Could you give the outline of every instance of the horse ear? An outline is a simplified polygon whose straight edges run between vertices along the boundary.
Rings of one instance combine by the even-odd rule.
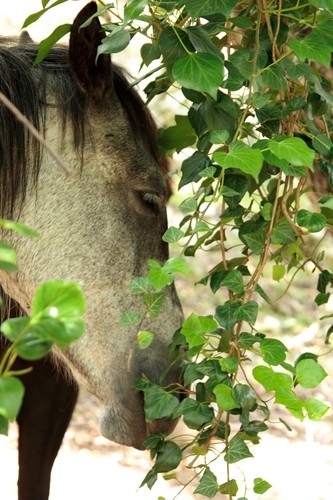
[[[97,6],[95,2],[90,2],[81,10],[73,22],[70,35],[69,52],[70,66],[76,80],[81,89],[90,97],[96,101],[101,100],[106,90],[110,87],[112,82],[111,59],[109,55],[101,54],[96,61],[97,49],[101,42],[104,36],[100,23],[97,17],[93,18],[88,26],[81,28],[82,24],[97,12]]]

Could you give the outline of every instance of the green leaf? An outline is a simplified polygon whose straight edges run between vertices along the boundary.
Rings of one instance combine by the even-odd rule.
[[[176,273],[185,274],[189,274],[190,270],[188,262],[182,257],[174,257],[169,259],[164,263],[163,268],[165,270],[170,273],[174,274]]]
[[[220,410],[227,411],[232,410],[236,408],[240,408],[240,404],[234,399],[233,394],[231,388],[224,384],[218,384],[214,387],[213,391],[216,397],[216,401],[218,406]]]
[[[175,117],[176,125],[174,125],[165,129],[160,129],[158,135],[158,141],[159,149],[165,154],[169,154],[175,151],[178,153],[187,147],[193,145],[196,141],[197,137],[195,132],[189,120],[188,116],[176,115]]]
[[[159,385],[150,383],[144,391],[145,409],[146,418],[149,420],[154,420],[167,417],[171,417],[173,413],[179,404],[178,398],[165,390]]]
[[[278,365],[283,362],[286,358],[286,353],[288,350],[286,346],[280,341],[276,339],[263,339],[260,344],[260,349],[262,353],[263,358],[266,363],[273,365]]]
[[[278,141],[272,140],[268,141],[268,147],[272,153],[280,159],[283,159],[295,166],[305,167],[306,166],[312,169],[313,167],[314,158],[315,154],[314,150],[310,149],[302,139],[297,137],[292,137]]]
[[[15,348],[16,353],[23,359],[31,361],[40,359],[47,355],[50,351],[52,347],[53,343],[51,340],[45,340],[33,333],[28,332],[22,339],[20,339]]]
[[[232,270],[228,272],[227,272],[226,276],[222,279],[221,284],[225,286],[230,290],[237,294],[242,294],[244,291],[243,277],[240,271],[236,270]]]
[[[332,10],[333,8],[333,0],[309,0],[309,4],[310,4],[318,8],[319,9],[327,9]]]
[[[331,58],[331,49],[329,45],[323,42],[322,37],[317,33],[313,32],[309,35],[299,40],[292,40],[288,42],[289,45],[301,62],[308,59],[311,61],[317,62],[323,64],[326,68],[330,68]]]
[[[15,419],[19,412],[22,403],[24,392],[24,387],[22,382],[18,378],[14,377],[0,377],[0,415],[6,419],[11,421]]]
[[[179,183],[179,188],[180,188],[191,182],[197,182],[201,179],[200,174],[201,172],[211,165],[209,157],[200,151],[196,151],[193,155],[185,160],[182,165],[181,169],[182,175],[181,179]]]
[[[249,413],[255,407],[257,398],[255,392],[250,386],[243,384],[238,383],[233,387],[232,392],[234,398],[240,405],[242,409],[243,413]]]
[[[216,477],[207,466],[206,466],[203,474],[196,489],[195,488],[194,494],[200,494],[209,498],[213,498],[218,492],[219,488]]]
[[[296,368],[296,378],[300,385],[305,388],[314,388],[318,385],[326,378],[327,374],[323,368],[313,359],[304,359],[297,363]]]
[[[157,317],[160,313],[164,300],[165,296],[165,292],[158,292],[154,293],[150,293],[144,294],[144,303],[147,309],[147,316],[150,317]]]
[[[258,313],[258,303],[254,301],[250,301],[248,302],[240,305],[238,309],[236,311],[236,317],[238,321],[245,321],[253,326],[256,321],[256,320]]]
[[[0,416],[0,435],[8,435],[9,425],[8,419],[7,419],[1,415]]]
[[[138,18],[148,4],[148,0],[128,0],[128,1],[125,6],[124,11],[124,24],[126,24],[130,21]]]
[[[240,141],[230,145],[230,149],[228,153],[218,151],[213,154],[213,160],[226,169],[231,168],[236,168],[246,174],[251,175],[254,179],[258,181],[258,177],[263,164],[263,156],[260,150],[252,148]]]
[[[262,81],[264,85],[272,90],[284,91],[286,89],[287,83],[285,76],[285,71],[281,65],[276,64],[265,68],[261,75]]]
[[[254,492],[258,494],[262,494],[272,487],[272,485],[266,481],[261,478],[255,478],[254,481]]]
[[[31,316],[33,318],[38,315],[44,319],[49,318],[56,318],[64,320],[81,317],[80,316],[85,312],[86,308],[85,300],[79,284],[72,282],[68,282],[60,280],[52,280],[41,285],[37,290],[33,299]]]
[[[165,441],[162,451],[157,453],[156,462],[155,460],[154,470],[158,473],[164,472],[168,472],[177,468],[182,458],[182,453],[178,445],[174,442],[170,441]]]
[[[121,317],[120,325],[125,327],[128,326],[137,325],[140,323],[141,319],[141,315],[139,312],[135,311],[126,311]]]
[[[303,402],[292,389],[287,389],[283,387],[277,387],[275,391],[275,403],[278,404],[284,405],[292,415],[301,420],[303,420],[304,417],[302,409],[303,407]]]
[[[273,229],[271,236],[271,242],[275,244],[287,244],[295,242],[296,236],[292,228],[289,223],[286,219],[283,219],[277,223]]]
[[[268,392],[274,391],[281,387],[287,389],[291,389],[293,385],[293,381],[291,377],[284,373],[274,371],[270,368],[262,365],[257,365],[253,370],[253,376],[265,389]]]
[[[7,338],[12,342],[14,342],[19,335],[26,329],[30,322],[30,318],[28,317],[21,317],[17,318],[11,318],[5,321],[1,324],[1,331],[5,336]]]
[[[16,254],[12,247],[6,243],[2,241],[0,241],[0,269],[2,269],[6,271],[13,272],[17,270]]]
[[[219,13],[223,14],[227,17],[230,15],[232,10],[235,6],[237,2],[236,0],[185,0],[185,4],[192,18],[195,19],[201,16],[205,16]]]
[[[308,416],[309,419],[313,421],[319,421],[326,413],[329,409],[329,407],[317,399],[313,398],[309,398],[304,401],[304,406],[307,412]]]
[[[155,334],[149,331],[142,330],[138,332],[137,337],[138,344],[139,348],[143,350],[148,348],[154,340]]]
[[[149,281],[147,277],[136,277],[132,279],[131,284],[131,293],[133,294],[137,294],[148,293],[149,291]]]
[[[185,199],[179,206],[179,210],[184,213],[190,213],[196,211],[197,207],[197,200],[194,198],[187,198],[189,199]]]
[[[272,277],[274,281],[279,281],[285,276],[286,272],[285,266],[280,264],[277,264],[273,265],[272,273]]]
[[[173,415],[176,419],[182,415],[185,423],[189,428],[199,430],[202,426],[208,422],[211,422],[214,418],[214,412],[213,408],[206,403],[202,403],[190,398],[186,398],[179,406],[176,410]]]
[[[68,0],[56,0],[52,5],[28,16],[25,20],[21,29],[23,29],[35,22],[45,13],[50,9],[58,5],[67,1]]]
[[[236,480],[232,479],[224,483],[219,486],[219,491],[221,494],[234,496],[237,494],[238,490],[238,486]]]
[[[230,331],[237,322],[238,320],[237,315],[237,311],[240,306],[240,302],[234,302],[226,301],[223,305],[217,306],[215,316],[220,325],[226,329],[226,330]]]
[[[173,67],[173,76],[183,87],[209,94],[213,99],[217,99],[217,91],[223,80],[223,62],[221,58],[209,53],[188,53],[177,60]]]
[[[27,226],[21,223],[16,222],[7,220],[1,220],[0,218],[0,227],[18,232],[24,236],[37,238],[39,237],[39,233],[33,230]]]
[[[64,36],[70,32],[71,28],[71,24],[64,24],[59,26],[46,38],[40,42],[38,48],[38,52],[35,60],[35,64],[39,64],[48,54],[54,45]]]
[[[228,373],[236,373],[238,369],[238,362],[237,358],[232,357],[229,357],[225,358],[221,358],[219,359],[219,363],[221,367],[221,370]]]
[[[230,463],[235,463],[241,460],[249,457],[253,457],[248,447],[245,442],[236,435],[229,441],[228,448],[225,454],[224,459],[227,463],[232,464]]]
[[[305,209],[300,209],[297,213],[296,218],[296,222],[299,226],[304,227],[313,233],[321,231],[325,226],[327,222],[326,218],[323,214],[309,211]]]
[[[114,29],[107,37],[102,39],[102,43],[98,46],[97,51],[97,58],[102,54],[107,54],[118,53],[124,50],[128,45],[131,39],[130,33],[124,29],[120,29],[120,27],[116,27],[119,29]]]
[[[199,316],[193,313],[184,321],[181,332],[185,337],[188,343],[190,348],[196,346],[205,344],[205,335],[213,331],[217,328],[217,324],[215,320],[208,316]]]
[[[151,259],[147,261],[150,268],[147,275],[150,283],[156,290],[160,290],[166,286],[171,284],[173,281],[173,277],[165,268],[160,265],[157,261]]]

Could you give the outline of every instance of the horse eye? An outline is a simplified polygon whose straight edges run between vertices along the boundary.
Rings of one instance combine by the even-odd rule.
[[[138,192],[138,195],[141,203],[146,210],[155,215],[158,215],[161,210],[164,206],[164,197],[157,193],[153,192],[148,192],[144,191],[146,192]]]

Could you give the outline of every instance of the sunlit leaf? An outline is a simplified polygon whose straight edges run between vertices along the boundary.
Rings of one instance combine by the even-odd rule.
[[[218,89],[222,83],[223,77],[223,63],[221,58],[208,53],[189,53],[175,61],[173,68],[173,76],[183,87],[206,93],[216,99]]]
[[[15,419],[19,412],[23,398],[24,392],[24,387],[22,382],[18,378],[14,377],[4,377],[0,379],[0,415],[7,419],[11,421]]]

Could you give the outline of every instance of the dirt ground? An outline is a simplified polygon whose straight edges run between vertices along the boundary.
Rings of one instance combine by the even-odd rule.
[[[147,487],[139,488],[140,483],[150,468],[149,453],[137,451],[111,443],[99,435],[98,425],[99,403],[83,390],[53,471],[50,500],[130,500],[134,499],[151,500],[161,498],[187,500],[200,498],[191,494],[193,487],[177,496],[180,490],[179,485],[160,479],[150,492]],[[239,497],[245,496],[250,500],[261,498],[265,500],[333,500],[333,415],[331,410],[321,423],[308,422],[296,425],[292,433],[278,426],[274,432],[263,434],[261,445],[252,450],[254,458],[243,460],[233,468],[233,477],[238,478],[241,485],[245,475],[250,488],[253,477],[262,477],[274,486],[260,497],[245,487],[238,492]],[[16,476],[17,472],[16,427],[12,425],[9,437],[0,436],[0,478],[1,500],[16,500]],[[0,34],[17,34],[24,18],[29,14],[40,9],[41,4],[40,0],[14,0],[10,2],[0,0]],[[73,16],[86,1],[71,1],[58,7],[56,17],[54,12],[36,27],[29,29],[31,36],[37,40],[47,36],[58,23],[71,22]],[[222,482],[225,481],[225,463],[221,457],[214,462],[212,469]],[[203,301],[203,296],[200,290],[198,297],[186,295],[185,285],[180,284],[180,296],[189,301]],[[329,381],[325,394],[327,401],[332,401],[332,380],[333,370],[329,371]],[[313,331],[308,334],[310,344],[319,334],[318,325],[314,322]],[[185,483],[190,477],[189,472],[184,465],[181,478]],[[178,432],[183,430],[180,424]],[[214,498],[226,498],[220,495]]]

